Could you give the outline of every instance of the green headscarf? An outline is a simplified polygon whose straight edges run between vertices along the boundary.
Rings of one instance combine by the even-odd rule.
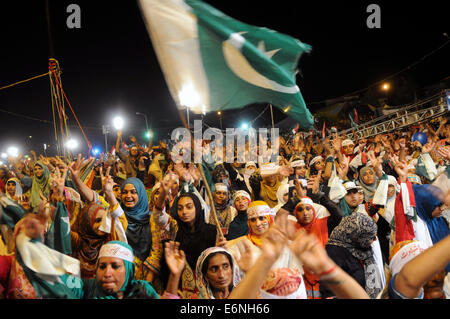
[[[108,256],[122,259],[124,262],[126,273],[126,277],[123,285],[120,289],[120,291],[124,292],[124,298],[133,298],[138,286],[142,286],[143,290],[147,296],[147,298],[159,299],[159,296],[149,282],[142,280],[134,280],[135,270],[135,264],[130,260],[134,260],[133,249],[127,243],[119,241],[110,241],[102,246],[99,255],[99,259]],[[117,299],[118,297],[116,293],[110,294],[106,293],[96,279],[82,279],[82,285],[76,285],[70,283],[71,286],[78,286],[78,288],[73,289],[78,297],[85,299]],[[126,249],[122,249],[116,245],[119,245]],[[66,277],[66,282],[69,286],[69,282]]]
[[[35,209],[39,206],[42,201],[40,197],[40,191],[44,197],[48,198],[50,193],[50,181],[49,183],[50,176],[50,172],[47,166],[41,161],[37,161],[34,166],[40,166],[43,170],[43,175],[39,178],[33,175],[32,181],[31,194],[30,203],[32,208]]]

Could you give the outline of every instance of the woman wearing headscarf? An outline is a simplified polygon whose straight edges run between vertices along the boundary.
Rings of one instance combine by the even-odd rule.
[[[196,281],[199,292],[197,297],[200,299],[226,299],[234,288],[235,288],[241,279],[239,267],[231,254],[223,248],[219,247],[211,247],[202,252],[197,261],[196,270]]]
[[[426,224],[433,243],[434,244],[447,237],[450,233],[449,225],[445,218],[442,216],[442,212],[447,208],[445,204],[443,204],[441,198],[443,198],[442,191],[437,187],[433,185],[412,185],[414,194],[417,214]],[[446,267],[446,271],[450,272],[450,263]]]
[[[332,209],[325,211],[329,213],[319,215],[316,211],[315,204],[309,197],[303,197],[300,202],[296,206],[294,212],[296,219],[295,227],[297,233],[300,229],[304,229],[309,234],[314,234],[322,245],[324,248],[328,240],[328,238],[332,231],[340,222],[343,216],[339,209]],[[307,269],[303,269],[305,270],[304,276],[306,289],[309,299],[320,299],[320,278]]]
[[[201,202],[200,197],[192,185],[186,189],[185,184],[181,189],[180,194],[176,197],[171,209],[170,215],[166,212],[165,205],[173,180],[163,180],[161,183],[160,194],[156,202],[153,213],[155,221],[162,231],[167,232],[170,236],[169,240],[175,241],[180,243],[179,249],[185,252],[187,262],[182,273],[179,288],[179,294],[184,299],[188,298],[198,292],[195,282],[195,269],[198,257],[207,248],[215,246],[218,241],[218,234],[216,226],[205,223],[205,204]],[[165,286],[169,274],[169,270],[163,258],[161,269],[161,276]]]
[[[251,196],[253,201],[260,200],[264,201],[272,208],[278,204],[277,191],[281,184],[279,177],[279,175],[282,171],[279,165],[272,163],[268,163],[261,165],[260,172],[252,175],[250,179],[250,183],[252,190]],[[283,172],[289,176],[290,172]]]
[[[359,172],[359,178],[358,176],[359,185],[363,188],[364,194],[364,200],[365,202],[369,202],[373,197],[377,188],[378,184],[378,179],[373,168],[368,166],[364,166],[366,167],[361,168]]]
[[[77,227],[78,231],[71,230],[72,257],[76,258],[80,261],[81,277],[86,279],[95,277],[97,259],[101,246],[107,242],[120,237],[116,233],[114,225],[112,227],[109,234],[103,231],[101,226],[108,212],[103,206],[95,203],[92,203],[84,206],[81,213],[78,217],[79,219]],[[122,229],[127,227],[126,217],[123,215],[118,218],[122,224]]]
[[[229,189],[225,184],[221,183],[215,183],[215,190],[213,193],[213,199],[217,218],[220,224],[220,226],[225,237],[228,234],[229,226],[235,217],[237,213],[236,209],[233,206],[229,205]],[[215,224],[215,220],[214,216],[210,213],[209,224]]]
[[[128,244],[133,248],[133,253],[136,258],[136,278],[150,281],[154,280],[154,276],[159,274],[160,262],[162,255],[162,248],[160,240],[160,232],[149,209],[149,205],[147,196],[144,185],[140,179],[132,177],[124,181],[121,187],[122,200],[119,207],[124,211],[128,224],[125,232]],[[112,208],[113,212],[116,209]]]
[[[303,268],[301,263],[292,253],[286,246],[273,265],[269,273],[260,290],[260,296],[265,299],[279,298],[306,299],[307,297],[304,280],[302,276],[303,272]],[[274,212],[264,201],[253,201],[249,206],[247,211],[248,215],[249,234],[228,242],[228,250],[232,253],[236,260],[241,260],[242,256],[242,252],[248,252],[252,257],[253,261],[257,260],[262,252],[261,248],[264,235],[268,232],[270,228],[274,223]],[[247,269],[241,268],[244,272],[248,271],[250,267]]]
[[[340,224],[333,230],[325,247],[327,252],[331,259],[358,282],[366,291],[371,298],[375,298],[383,289],[381,274],[376,263],[372,249],[372,244],[376,238],[377,226],[374,220],[370,217],[362,213],[356,212],[348,216],[343,218]],[[321,285],[320,290],[322,298],[328,298],[334,296],[325,285]]]
[[[231,240],[248,234],[249,230],[248,223],[247,210],[251,200],[250,194],[243,190],[238,190],[240,191],[235,192],[234,197],[234,204],[233,204],[237,211],[237,215],[230,224],[226,238],[227,240]]]
[[[50,192],[50,172],[47,166],[41,161],[37,161],[34,166],[34,175],[32,179],[31,195],[30,202],[33,209],[37,209],[42,201],[41,195],[48,199]]]
[[[281,184],[277,191],[277,195],[278,203],[273,209],[275,213],[279,211],[278,210],[286,204],[289,198],[289,184]]]
[[[121,241],[110,241],[102,246],[99,253],[96,270],[96,276],[92,279],[81,279],[66,275],[62,277],[63,282],[70,288],[77,298],[82,299],[159,299],[159,296],[149,282],[144,280],[135,280],[135,267],[134,263],[135,257],[131,246]]]
[[[20,198],[22,195],[22,187],[19,180],[16,178],[11,178],[7,180],[6,185],[6,196],[11,199],[17,202],[19,202]]]
[[[252,193],[252,189],[250,183],[250,178],[252,175],[257,169],[256,163],[252,161],[250,161],[245,164],[245,168],[243,174],[243,176],[245,184],[245,188],[242,189],[246,191],[246,192],[250,194]]]
[[[3,194],[5,191],[6,187],[6,183],[9,178],[9,171],[5,166],[1,166],[0,169],[0,190]]]

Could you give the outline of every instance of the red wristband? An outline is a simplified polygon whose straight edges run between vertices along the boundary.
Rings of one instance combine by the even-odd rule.
[[[337,267],[337,265],[334,265],[333,267],[328,270],[318,274],[316,275],[319,277],[325,276],[331,274]]]

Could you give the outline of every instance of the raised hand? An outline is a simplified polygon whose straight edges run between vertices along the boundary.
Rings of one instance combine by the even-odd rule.
[[[141,156],[139,160],[138,168],[140,171],[144,171],[146,169],[145,160],[148,160],[148,157],[144,156]]]
[[[450,160],[450,149],[449,149],[445,147],[441,147],[437,149],[437,153],[443,158],[447,160]]]
[[[336,166],[336,170],[338,174],[339,178],[343,179],[344,181],[348,173],[349,167],[350,158],[344,155],[343,154],[342,160],[343,161]]]
[[[288,238],[284,229],[278,225],[274,224],[274,225],[270,227],[268,231],[263,235],[261,248],[262,250],[262,254],[268,259],[273,261],[277,260],[288,241]]]
[[[378,177],[381,177],[382,173],[382,158],[380,157],[376,157],[374,153],[375,152],[369,151],[367,154],[369,159],[371,163],[370,165],[373,167],[375,172]]]
[[[422,147],[422,153],[428,153],[432,151],[436,144],[436,142],[431,141],[427,143]]]
[[[53,193],[58,195],[63,197],[65,184],[67,173],[68,168],[63,169],[62,174],[61,176],[61,172],[60,169],[58,167],[54,170],[56,171],[50,175],[51,179],[51,186]]]
[[[401,181],[402,182],[406,182],[406,181],[408,174],[408,165],[406,161],[403,161],[399,160],[397,156],[390,156],[390,159],[391,161],[394,165],[395,170],[399,177]]]
[[[166,262],[169,268],[171,273],[175,275],[181,275],[182,272],[186,264],[186,258],[185,254],[183,250],[179,250],[180,243],[178,242],[170,241],[165,243],[165,247],[164,249]]]
[[[279,175],[280,174],[285,177],[291,176],[290,175],[294,172],[292,167],[289,166],[291,165],[281,165],[278,171]]]
[[[113,189],[114,181],[112,177],[110,175],[111,166],[108,166],[108,167],[104,176],[103,173],[103,169],[104,168],[100,167],[100,174],[101,178],[102,188],[105,193],[112,193]]]
[[[255,260],[254,256],[252,252],[251,245],[247,240],[240,240],[236,245],[239,251],[239,258],[235,258],[238,265],[241,270],[245,273],[254,265],[255,261]]]
[[[68,167],[72,177],[74,177],[79,178],[81,169],[81,166],[84,160],[84,157],[82,160],[81,155],[82,154],[78,154],[77,159],[77,160],[72,162]]]
[[[301,229],[298,232],[296,237],[290,246],[290,249],[309,270],[317,274],[327,271],[332,268],[335,264],[327,254],[325,249],[323,246],[314,234],[308,234],[305,230]]]

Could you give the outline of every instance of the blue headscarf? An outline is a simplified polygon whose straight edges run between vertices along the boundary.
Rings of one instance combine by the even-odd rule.
[[[133,207],[129,208],[122,204],[121,205],[125,213],[128,223],[126,234],[127,239],[130,245],[133,249],[134,255],[141,260],[145,260],[149,255],[152,244],[152,238],[150,230],[150,215],[148,199],[144,186],[141,180],[132,176],[124,181],[121,188],[122,192],[127,183],[134,186],[137,192],[138,200],[137,204]]]
[[[436,218],[432,216],[432,213],[435,208],[442,205],[442,201],[439,197],[439,194],[443,192],[435,186],[431,185],[419,185],[413,184],[413,190],[415,197],[416,206],[416,210],[420,218],[426,223],[432,240],[434,244],[447,237],[450,233],[449,226],[443,216]],[[446,272],[450,271],[450,264],[448,264],[446,268]]]

